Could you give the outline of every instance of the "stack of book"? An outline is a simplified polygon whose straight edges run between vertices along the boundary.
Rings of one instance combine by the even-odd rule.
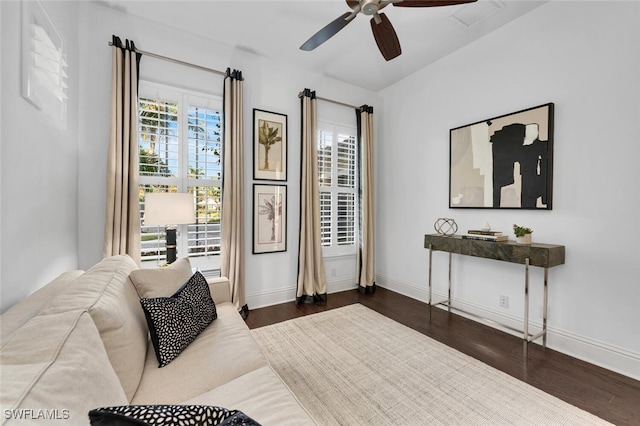
[[[462,239],[472,239],[486,241],[495,241],[493,242],[508,241],[508,236],[499,231],[483,230],[468,230],[467,234],[462,234]]]

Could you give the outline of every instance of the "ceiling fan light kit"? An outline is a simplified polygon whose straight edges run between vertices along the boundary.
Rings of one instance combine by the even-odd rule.
[[[396,33],[389,19],[378,11],[390,4],[402,7],[431,7],[456,5],[475,2],[478,0],[346,0],[347,6],[352,10],[342,15],[324,27],[304,43],[299,49],[309,51],[313,50],[334,36],[355,18],[357,14],[361,13],[368,16],[372,16],[371,21],[372,32],[377,45],[385,60],[389,61],[401,54],[401,47]]]

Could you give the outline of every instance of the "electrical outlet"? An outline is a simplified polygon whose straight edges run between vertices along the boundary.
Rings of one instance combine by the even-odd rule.
[[[508,308],[509,305],[509,301],[508,296],[500,295],[500,307],[504,308]]]
[[[336,268],[331,268],[331,277],[336,277]]]

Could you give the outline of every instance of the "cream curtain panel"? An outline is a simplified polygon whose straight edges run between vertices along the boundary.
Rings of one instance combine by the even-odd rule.
[[[375,291],[375,222],[374,213],[375,209],[374,196],[374,178],[373,129],[374,125],[373,118],[373,108],[366,105],[356,109],[359,151],[359,168],[360,172],[359,187],[359,245],[357,255],[356,275],[361,293],[370,293]]]
[[[241,71],[227,69],[224,81],[224,104],[223,108],[224,132],[223,164],[222,207],[221,275],[229,279],[232,289],[232,302],[245,319],[249,311],[245,301],[244,244],[244,193],[243,140],[243,80]]]
[[[320,232],[320,211],[317,154],[317,102],[315,93],[306,88],[301,94],[302,121],[301,148],[301,184],[300,207],[299,255],[298,264],[297,293],[296,303],[312,303],[327,299],[327,287],[322,252]]]
[[[103,250],[103,257],[121,254],[129,254],[138,265],[140,262],[140,232],[137,139],[137,98],[139,62],[141,55],[136,53],[133,41],[126,40],[124,47],[119,37],[113,36],[112,59],[111,127],[108,151],[106,211]]]

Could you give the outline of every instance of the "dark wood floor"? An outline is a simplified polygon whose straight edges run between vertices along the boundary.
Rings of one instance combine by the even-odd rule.
[[[296,306],[293,302],[252,310],[246,321],[251,329],[355,303],[360,303],[380,313],[527,383],[617,425],[640,425],[640,382],[549,349],[544,349],[539,345],[530,343],[528,361],[524,361],[522,340],[516,337],[460,316],[438,309],[433,309],[432,323],[428,323],[428,305],[382,288],[378,288],[374,294],[362,295],[356,290],[330,294],[326,303]]]

